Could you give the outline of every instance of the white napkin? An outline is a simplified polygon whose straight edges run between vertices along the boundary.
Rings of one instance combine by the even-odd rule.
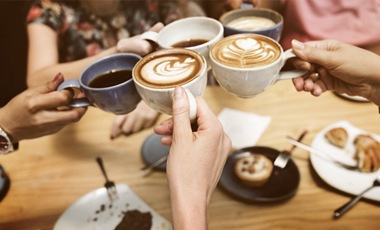
[[[271,117],[267,116],[263,116],[255,114],[227,108],[224,108],[220,113],[218,117],[220,121],[224,128],[224,130],[230,138],[232,142],[232,147],[236,149],[247,147],[254,146],[261,136],[271,121]]]

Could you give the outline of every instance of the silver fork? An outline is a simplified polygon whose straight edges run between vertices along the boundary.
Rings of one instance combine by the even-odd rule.
[[[109,180],[104,167],[102,159],[103,158],[97,157],[96,160],[106,180],[105,184],[104,185],[107,190],[107,193],[111,201],[116,199],[117,197],[117,192],[116,187],[114,182]]]
[[[284,168],[287,164],[290,158],[291,154],[291,152],[295,149],[296,145],[293,145],[290,150],[285,150],[281,151],[279,155],[277,157],[274,162],[274,165],[280,168]],[[300,136],[299,135],[298,141],[301,141],[307,133],[306,129]]]
[[[150,164],[145,166],[142,168],[141,169],[144,173],[143,177],[147,177],[149,175],[153,172],[153,169],[167,161],[168,155],[165,155],[162,157]]]
[[[334,211],[334,216],[335,218],[339,218],[340,217],[352,207],[362,198],[364,194],[373,188],[377,186],[380,186],[380,173],[373,182],[373,184],[355,197],[353,198],[348,202],[339,208]]]

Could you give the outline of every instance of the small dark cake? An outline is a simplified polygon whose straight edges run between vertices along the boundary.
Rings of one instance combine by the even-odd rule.
[[[115,229],[116,230],[150,230],[152,226],[152,216],[150,212],[145,212],[143,213],[137,210],[129,210],[125,212],[124,211],[124,216],[120,223],[119,223]]]

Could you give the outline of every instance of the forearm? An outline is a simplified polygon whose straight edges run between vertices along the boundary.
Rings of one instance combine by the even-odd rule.
[[[79,60],[65,63],[59,63],[43,68],[33,71],[29,72],[27,78],[27,83],[28,87],[37,86],[52,80],[57,73],[61,72],[66,79],[77,79],[83,70],[89,65],[99,59],[112,54],[117,53],[116,47],[113,47],[103,51],[96,55]]]
[[[280,12],[282,11],[282,5],[280,0],[256,0],[254,3],[254,4],[256,7],[267,8]]]
[[[183,193],[179,191],[171,192],[172,214],[173,230],[191,230],[195,229],[200,230],[207,230],[207,207],[208,205],[206,201],[206,197],[202,198],[202,196],[198,196],[194,194],[187,196]]]

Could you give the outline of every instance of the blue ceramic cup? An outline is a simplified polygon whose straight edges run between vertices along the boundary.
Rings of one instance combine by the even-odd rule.
[[[70,89],[77,88],[85,94],[85,98],[73,99],[70,103],[70,107],[77,107],[94,106],[102,110],[116,114],[126,114],[134,110],[139,102],[142,100],[136,89],[132,76],[132,70],[135,65],[141,58],[139,55],[128,53],[119,53],[121,54],[116,54],[105,57],[89,65],[82,73],[78,79],[72,80],[66,80],[59,86],[57,90]],[[119,72],[117,71],[130,72],[130,76],[125,76],[126,80],[118,84],[102,87],[89,86],[91,82],[96,78],[110,72]],[[129,71],[123,71],[125,70],[131,70]]]
[[[263,8],[243,8],[234,10],[227,12],[220,17],[219,21],[223,24],[224,30],[224,37],[236,34],[247,33],[251,33],[263,35],[271,38],[277,41],[281,40],[280,39],[283,27],[283,18],[281,14],[275,11],[269,9]],[[257,17],[261,17],[265,19],[269,19],[274,22],[274,25],[265,28],[257,29],[239,29],[230,25],[229,25],[232,21],[240,19],[248,19],[252,16]],[[257,22],[253,22],[252,24]]]

